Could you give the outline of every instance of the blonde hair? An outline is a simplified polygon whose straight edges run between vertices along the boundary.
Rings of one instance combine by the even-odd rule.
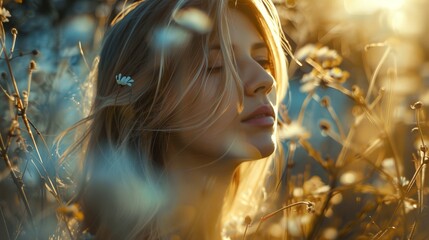
[[[274,5],[268,0],[238,0],[234,1],[222,0],[145,0],[132,4],[115,18],[105,36],[95,76],[96,82],[95,97],[90,115],[75,126],[87,125],[81,139],[74,144],[66,154],[79,149],[84,156],[84,171],[83,186],[79,196],[86,216],[86,223],[91,232],[102,239],[133,238],[157,239],[161,237],[156,216],[164,205],[168,192],[168,183],[163,182],[161,177],[164,163],[164,147],[171,132],[194,128],[207,129],[225,109],[222,103],[238,92],[242,98],[243,90],[233,57],[226,10],[232,7],[242,11],[256,26],[268,47],[272,66],[272,75],[276,80],[278,105],[282,99],[287,88],[287,79],[285,50],[290,51],[281,29],[280,22]],[[277,153],[266,159],[241,164],[236,171],[232,183],[226,196],[221,220],[223,225],[233,226],[234,219],[256,215],[258,205],[265,200],[266,184],[273,171],[273,160],[277,159],[278,166],[277,171],[281,172],[281,146],[277,143]],[[172,116],[179,107],[183,108],[182,101],[191,92],[202,92],[209,74],[207,60],[209,43],[214,34],[219,37],[225,68],[223,79],[216,98],[207,109],[211,109],[209,117],[191,116],[183,122],[174,122]],[[174,14],[185,8],[196,8],[206,13],[212,21],[211,30],[206,34],[188,29],[174,21]],[[178,47],[158,46],[156,37],[160,30],[165,31],[178,31],[191,36]],[[121,204],[120,196],[126,194],[120,189],[130,188],[138,193],[143,205]],[[115,76],[120,73],[133,78],[135,82],[132,87],[120,87],[115,80]],[[196,93],[195,101],[204,97]],[[99,189],[100,185],[106,186],[107,190]],[[103,195],[103,200],[96,199]],[[186,65],[182,59],[187,59]]]

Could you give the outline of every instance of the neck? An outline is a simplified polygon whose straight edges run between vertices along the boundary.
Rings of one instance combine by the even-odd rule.
[[[168,158],[169,163],[166,167],[172,186],[172,208],[167,211],[163,218],[169,229],[173,229],[173,235],[178,235],[184,239],[221,239],[220,233],[221,231],[220,221],[225,194],[229,186],[235,169],[237,164],[227,164],[221,160],[204,167],[195,167],[197,162],[204,162],[201,158],[188,154],[181,153],[181,155]]]

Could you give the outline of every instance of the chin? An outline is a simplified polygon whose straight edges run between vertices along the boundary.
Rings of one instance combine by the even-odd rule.
[[[268,157],[274,153],[276,149],[276,141],[274,136],[270,134],[271,135],[266,135],[260,136],[257,138],[252,139],[250,143],[251,144],[257,149],[257,153],[253,156],[257,159],[265,158]]]
[[[228,159],[233,160],[240,162],[250,161],[257,160],[269,157],[275,152],[276,148],[276,143],[275,137],[271,134],[260,134],[260,135],[238,139],[235,141],[224,141],[223,153],[228,153],[224,155],[224,159]]]
[[[276,144],[272,142],[264,144],[262,144],[254,145],[256,144],[246,144],[245,148],[244,146],[243,146],[239,148],[235,148],[235,151],[231,152],[231,153],[230,157],[239,161],[240,162],[252,161],[261,159],[266,158],[270,156],[275,152],[276,148]]]
[[[265,145],[267,146],[260,147],[259,151],[260,153],[261,158],[265,158],[270,156],[275,152],[276,148],[276,144],[272,143],[270,144]]]

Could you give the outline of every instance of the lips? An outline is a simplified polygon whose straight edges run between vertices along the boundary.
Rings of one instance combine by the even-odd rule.
[[[274,109],[269,105],[264,105],[259,107],[254,111],[245,117],[242,121],[242,123],[260,127],[270,127],[274,125],[275,121],[275,116]]]

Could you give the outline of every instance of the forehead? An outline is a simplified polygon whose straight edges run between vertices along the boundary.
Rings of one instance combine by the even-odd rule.
[[[265,45],[265,42],[259,30],[258,31],[259,27],[255,25],[257,24],[255,19],[253,22],[250,17],[246,15],[242,12],[238,10],[230,7],[226,13],[228,21],[226,25],[232,45],[236,48],[237,47],[246,49],[251,47],[255,45]],[[218,33],[214,33],[214,36],[212,36],[211,43],[213,45],[217,45],[220,41]]]

